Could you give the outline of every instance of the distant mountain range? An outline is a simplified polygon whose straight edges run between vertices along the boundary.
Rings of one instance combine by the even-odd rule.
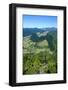
[[[24,38],[26,36],[33,35],[31,34],[36,33],[40,32],[40,33],[48,31],[50,32],[51,31],[56,31],[58,29],[56,28],[23,28],[23,34]]]

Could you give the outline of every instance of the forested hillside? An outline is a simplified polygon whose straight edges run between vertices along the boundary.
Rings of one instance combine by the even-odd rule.
[[[24,28],[23,31],[23,40],[22,44],[23,42],[23,46],[22,48],[24,53],[23,54],[23,68],[22,66],[23,70],[22,69],[23,73],[24,74],[38,74],[53,73],[57,73],[57,29],[55,28],[47,28],[43,29],[33,28],[35,29],[31,28]]]

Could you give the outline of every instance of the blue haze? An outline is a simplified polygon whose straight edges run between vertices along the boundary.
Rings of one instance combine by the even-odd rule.
[[[23,17],[22,15],[23,23],[23,27],[26,28],[49,28],[53,27],[57,28],[57,16],[45,16],[31,15],[24,15]]]

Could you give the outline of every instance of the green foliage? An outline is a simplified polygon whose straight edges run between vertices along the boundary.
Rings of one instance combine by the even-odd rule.
[[[51,73],[57,73],[57,32],[56,31],[54,32],[49,32],[46,34],[47,35],[42,37],[41,35],[40,39],[37,35],[37,34],[34,33],[33,36],[29,37],[25,37],[24,40],[24,46],[25,44],[24,48],[23,61],[23,74],[36,74]]]

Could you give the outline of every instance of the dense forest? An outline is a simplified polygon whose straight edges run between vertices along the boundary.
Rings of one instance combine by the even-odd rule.
[[[53,73],[57,73],[57,29],[55,28],[37,29],[37,28],[32,29],[30,28],[28,29],[24,28],[23,33],[23,40],[22,44],[23,42],[23,48],[22,46],[23,50],[23,61],[22,65],[23,64],[22,66],[23,70],[22,70],[24,75],[33,74],[40,74],[51,73],[49,74]]]

